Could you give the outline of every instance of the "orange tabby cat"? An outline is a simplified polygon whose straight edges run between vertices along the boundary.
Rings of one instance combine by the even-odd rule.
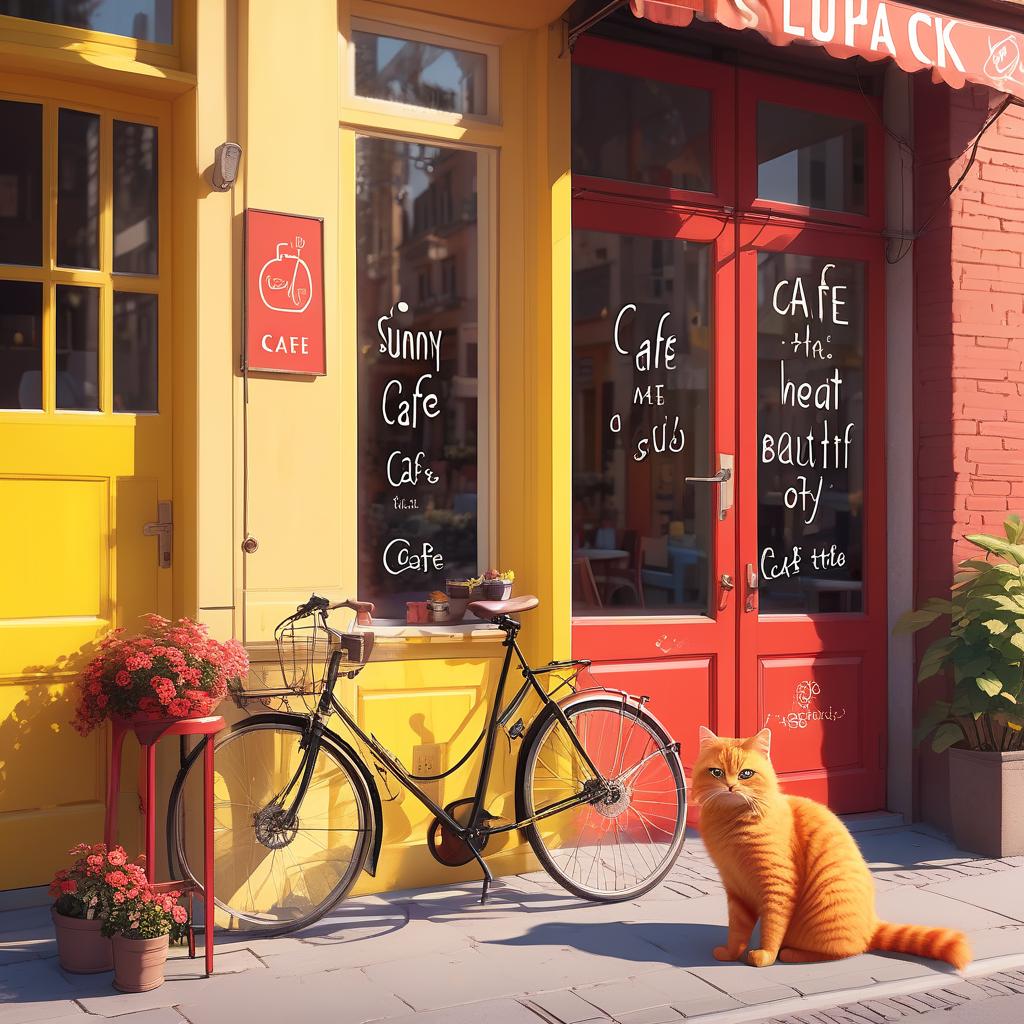
[[[728,899],[728,939],[713,951],[717,960],[737,961],[747,950],[755,922],[761,921],[761,947],[747,952],[749,963],[761,968],[777,961],[798,963],[839,959],[874,950],[897,951],[946,961],[960,970],[972,960],[965,934],[948,929],[883,923],[875,915],[873,878],[851,834],[829,809],[813,800],[783,794],[769,759],[770,733],[766,728],[750,739],[720,738],[702,726],[699,753],[693,774],[693,795],[702,808],[700,830],[706,847],[721,875]]]

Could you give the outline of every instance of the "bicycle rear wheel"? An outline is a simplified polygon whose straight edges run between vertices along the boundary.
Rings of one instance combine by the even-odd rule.
[[[346,895],[361,870],[370,845],[374,817],[364,781],[348,754],[326,739],[320,747],[308,789],[293,823],[288,823],[283,809],[291,804],[284,792],[300,770],[306,752],[300,745],[304,735],[304,722],[269,717],[241,722],[216,745],[214,788],[215,901],[218,909],[217,924],[233,930],[272,935],[298,929],[319,919]],[[202,750],[198,747],[177,777],[171,796],[168,815],[169,845],[187,879],[202,882]]]
[[[563,708],[570,727],[606,782],[595,778],[554,710],[535,721],[524,744],[519,780],[520,815],[529,817],[566,799],[592,794],[589,800],[544,818],[526,828],[528,838],[541,864],[562,886],[579,897],[600,902],[616,902],[637,897],[655,887],[671,869],[683,845],[686,814],[686,788],[681,762],[670,737],[652,715],[633,703],[605,694],[578,697]]]

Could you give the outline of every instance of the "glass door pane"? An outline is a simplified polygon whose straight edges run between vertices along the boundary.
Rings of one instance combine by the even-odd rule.
[[[685,481],[687,477],[714,474],[711,462],[711,248],[710,244],[577,229],[573,244],[573,607],[575,615],[616,615],[703,614],[707,612],[712,522],[711,507],[718,489]]]
[[[757,328],[758,545],[760,562],[760,613],[862,612],[863,608],[863,548],[865,388],[864,360],[865,270],[863,262],[787,253],[758,253]]]

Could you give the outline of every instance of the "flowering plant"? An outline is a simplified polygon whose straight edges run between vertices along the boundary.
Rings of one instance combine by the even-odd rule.
[[[77,857],[71,868],[57,871],[51,884],[49,892],[54,901],[54,909],[62,916],[84,919],[107,919],[115,900],[115,887],[110,880],[112,874],[117,882],[123,874],[126,882],[129,878],[145,882],[145,874],[141,863],[130,862],[123,848],[117,845],[109,851],[103,843],[93,844],[81,843],[69,850],[69,856]]]
[[[125,637],[123,628],[115,630],[100,643],[98,653],[79,678],[79,698],[73,725],[81,734],[87,734],[108,717],[180,718],[209,715],[226,693],[229,685],[240,680],[248,672],[248,658],[242,645],[234,640],[219,642],[209,637],[206,626],[183,618],[174,623],[157,615],[144,616],[147,626],[140,636]]]
[[[185,908],[178,903],[181,894],[180,890],[167,890],[165,886],[153,885],[145,881],[144,874],[141,880],[127,877],[123,882],[117,878],[110,913],[104,923],[102,930],[105,935],[112,936],[116,934],[129,939],[150,939],[168,935],[171,941],[180,941],[187,934],[188,914]]]

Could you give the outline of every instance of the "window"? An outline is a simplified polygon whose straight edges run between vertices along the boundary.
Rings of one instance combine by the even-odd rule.
[[[359,593],[376,603],[380,617],[406,621],[406,602],[426,600],[431,590],[444,590],[446,581],[478,574],[478,495],[482,493],[482,398],[487,392],[477,368],[479,251],[481,242],[476,213],[477,153],[383,138],[356,138],[356,223],[358,354],[358,437]],[[474,284],[456,299],[446,293],[443,303],[434,294],[434,282],[456,277]]]
[[[159,254],[158,249],[158,129],[155,125],[121,121],[104,114],[60,106],[0,100],[0,135],[21,141],[0,151],[0,409],[72,412],[157,412]],[[51,167],[43,158],[44,125],[55,134],[47,151],[56,153]],[[114,202],[103,209],[100,198],[108,188]],[[53,195],[48,218],[43,217],[43,201]],[[53,225],[52,236],[43,232],[46,219]]]
[[[709,193],[714,191],[711,163],[711,99],[706,90],[576,64],[573,68],[572,105],[572,161],[574,173],[650,185]]]
[[[865,131],[863,122],[764,101],[758,103],[757,128],[758,197],[817,209],[853,213],[865,213]]]
[[[114,34],[134,39],[170,45],[173,41],[174,0],[56,0],[0,0],[0,14],[41,22]]]
[[[706,500],[684,478],[709,472],[711,374],[710,345],[710,246],[700,243],[578,230],[573,233],[573,611],[575,615],[647,615],[707,612],[712,529]],[[659,339],[657,355],[643,356],[644,339]]]
[[[855,261],[766,252],[758,254],[758,539],[761,577],[759,606],[761,613],[862,612],[863,608],[864,413],[865,409],[864,340],[864,264]]]
[[[488,114],[488,54],[366,31],[355,30],[353,34],[354,54],[354,91],[356,96],[400,103],[448,113],[483,116]]]

